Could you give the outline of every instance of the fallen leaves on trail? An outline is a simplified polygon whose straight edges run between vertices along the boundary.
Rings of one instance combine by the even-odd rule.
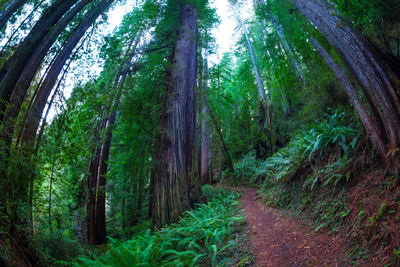
[[[249,226],[251,239],[255,258],[255,266],[277,266],[281,267],[286,266],[345,266],[345,253],[346,249],[344,243],[340,237],[321,232],[317,233],[313,232],[313,228],[297,218],[282,215],[279,211],[273,209],[265,206],[255,201],[255,194],[257,190],[253,188],[244,188],[245,193],[242,199],[242,203],[244,211],[247,216],[247,222]]]

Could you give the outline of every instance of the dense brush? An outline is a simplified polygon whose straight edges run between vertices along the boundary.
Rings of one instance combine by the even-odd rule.
[[[99,257],[94,258],[86,257],[80,257],[73,262],[73,266],[162,266],[217,266],[222,259],[221,254],[236,242],[232,240],[236,227],[242,223],[244,219],[239,213],[239,193],[220,189],[205,187],[205,191],[210,201],[206,204],[198,204],[196,209],[192,211],[187,211],[178,223],[169,226],[153,233],[149,230],[141,234],[134,236],[131,240],[124,242],[110,238],[110,243],[108,251]]]

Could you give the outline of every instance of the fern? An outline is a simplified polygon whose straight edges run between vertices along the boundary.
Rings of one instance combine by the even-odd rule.
[[[72,263],[76,266],[191,266],[206,265],[217,266],[220,259],[220,254],[235,243],[228,238],[235,232],[235,225],[243,221],[243,217],[239,215],[239,194],[222,189],[213,189],[206,187],[204,191],[208,194],[210,200],[208,204],[198,204],[195,210],[191,211],[187,211],[178,224],[172,225],[154,233],[148,231],[141,235],[136,236],[126,242],[122,242],[118,240],[110,238],[110,247],[107,252],[94,260],[87,257],[79,257]]]

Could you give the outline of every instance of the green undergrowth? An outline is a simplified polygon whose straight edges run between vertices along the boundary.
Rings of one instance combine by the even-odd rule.
[[[305,211],[316,223],[316,229],[325,228],[335,231],[343,224],[343,220],[351,212],[347,209],[342,185],[348,182],[353,178],[351,167],[357,149],[359,145],[360,133],[359,125],[355,119],[343,110],[339,109],[333,112],[318,123],[307,127],[299,131],[294,135],[289,143],[264,161],[256,160],[253,154],[249,154],[240,162],[236,165],[236,177],[253,181],[261,181],[260,189],[258,195],[267,205],[275,207],[288,209],[298,214]]]
[[[344,177],[340,175],[347,165],[352,152],[354,149],[360,136],[358,126],[352,117],[346,115],[345,111],[337,110],[332,115],[328,116],[318,124],[308,126],[304,129],[298,131],[287,145],[279,150],[270,157],[264,161],[255,159],[255,153],[251,152],[235,165],[235,170],[233,177],[243,183],[251,183],[257,180],[262,180],[268,185],[271,183],[277,183],[290,182],[303,167],[308,164],[315,165],[318,169],[315,175],[308,177],[308,182],[304,186],[313,188],[317,184],[321,183],[324,185],[337,185]],[[327,164],[321,164],[325,155],[329,153],[333,155],[332,159],[328,160]]]
[[[204,186],[204,191],[209,201],[205,204],[198,204],[194,210],[185,212],[178,224],[174,224],[152,233],[149,229],[132,237],[132,239],[124,242],[110,238],[110,242],[106,252],[100,255],[92,255],[78,258],[70,265],[75,266],[191,266],[227,266],[248,261],[250,254],[244,248],[245,237],[243,233],[244,221],[239,205],[240,193],[226,189]]]
[[[289,209],[299,214],[305,210],[314,219],[316,226],[315,230],[326,228],[335,231],[343,224],[343,220],[351,212],[347,209],[342,185],[352,179],[351,166],[360,136],[360,131],[353,118],[342,111],[336,111],[319,123],[297,133],[287,145],[264,162],[263,166],[267,169],[258,195],[270,206]]]
[[[342,111],[336,111],[319,123],[311,126],[296,133],[288,144],[264,161],[256,160],[254,154],[249,154],[235,166],[237,177],[251,181],[259,182],[258,196],[266,205],[287,210],[297,215],[301,215],[315,222],[315,232],[324,229],[334,232],[342,232],[348,239],[349,248],[346,253],[348,260],[356,265],[361,261],[373,257],[385,258],[386,266],[397,266],[400,261],[400,248],[398,244],[398,235],[394,232],[400,218],[400,214],[397,210],[398,204],[396,196],[396,187],[390,182],[394,179],[380,178],[377,168],[381,166],[374,161],[374,155],[365,145],[366,137],[361,136],[362,131],[359,125],[353,117]],[[393,253],[389,252],[394,246]]]

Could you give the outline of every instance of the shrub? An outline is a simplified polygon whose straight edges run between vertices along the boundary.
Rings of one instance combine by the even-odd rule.
[[[346,167],[350,153],[354,148],[360,136],[359,131],[353,128],[352,123],[349,123],[350,119],[346,117],[345,112],[337,111],[325,120],[307,130],[302,130],[294,136],[287,146],[281,149],[261,164],[259,170],[263,170],[266,183],[270,180],[277,182],[287,182],[294,178],[295,174],[307,163],[313,164],[315,161],[322,165],[318,173],[316,173],[312,180],[307,182],[313,188],[317,182],[324,180],[324,185],[333,184],[335,185],[343,178],[340,173]],[[324,167],[324,162],[320,162],[328,148],[333,148],[334,146],[337,160],[333,163],[330,163]]]
[[[236,192],[233,192],[222,189],[212,189],[206,186],[204,190],[210,200],[207,204],[198,204],[195,210],[186,212],[179,222],[153,233],[148,230],[144,233],[134,236],[131,240],[124,242],[110,238],[110,243],[108,251],[95,259],[88,257],[80,257],[71,264],[77,266],[182,266],[204,265],[216,266],[225,250],[234,244],[235,240],[230,240],[235,230],[236,226],[243,222],[244,218],[239,215],[239,204],[238,199],[240,195]]]
[[[59,230],[55,230],[48,232],[40,232],[31,237],[30,246],[36,251],[41,253],[41,257],[48,263],[53,264],[58,261],[70,261],[77,257],[77,256],[82,255],[83,251],[79,241],[75,239],[72,239],[64,235],[63,231]]]

